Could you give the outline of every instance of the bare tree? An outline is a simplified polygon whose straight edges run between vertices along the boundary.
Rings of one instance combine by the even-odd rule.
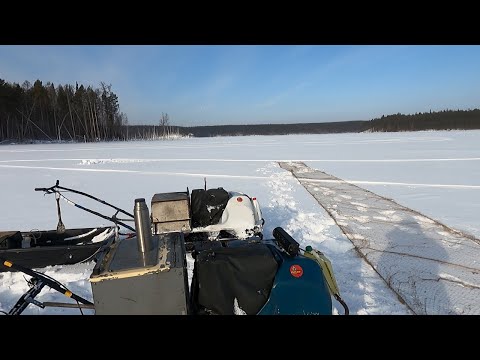
[[[167,137],[168,133],[169,121],[169,117],[167,113],[163,113],[162,111],[162,116],[161,114],[159,125],[161,129],[163,135],[162,136],[163,138]]]

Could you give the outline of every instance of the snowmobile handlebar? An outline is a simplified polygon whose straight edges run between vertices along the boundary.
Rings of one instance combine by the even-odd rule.
[[[47,194],[57,194],[57,206],[59,214],[59,221],[60,219],[60,215],[59,204],[58,199],[61,197],[65,200],[70,204],[83,210],[113,222],[122,226],[134,232],[137,232],[134,228],[128,225],[121,221],[117,218],[117,214],[120,212],[134,219],[134,215],[105,201],[84,192],[69,188],[65,187],[59,185],[59,180],[57,180],[55,185],[47,188],[35,188],[34,191],[43,191]],[[95,211],[87,208],[76,203],[66,198],[61,194],[60,190],[63,190],[63,192],[70,192],[78,194],[87,197],[96,201],[102,204],[110,207],[116,210],[116,214],[112,217],[106,216]],[[60,223],[60,221],[59,224],[64,225]]]
[[[54,189],[57,187],[59,187],[59,180],[57,180],[55,185],[52,186],[48,188],[36,188],[33,190],[38,191],[42,191],[48,193],[53,193],[57,190]]]
[[[59,192],[59,190],[62,190],[75,193],[92,199],[96,201],[112,208],[132,218],[133,220],[134,216],[134,215],[105,201],[91,195],[87,193],[73,189],[65,187],[59,185],[59,180],[57,180],[55,185],[48,188],[36,188],[33,190],[38,191],[43,191],[47,193],[47,194]]]
[[[38,191],[42,191],[46,193],[51,193],[55,192],[55,187],[57,186],[53,186],[49,188],[36,188],[33,190]]]

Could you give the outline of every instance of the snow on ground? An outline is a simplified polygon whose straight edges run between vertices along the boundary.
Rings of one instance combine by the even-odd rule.
[[[182,191],[203,187],[204,177],[209,188],[217,187],[244,192],[258,198],[266,221],[265,236],[270,238],[274,227],[281,226],[304,246],[310,244],[322,251],[331,259],[341,291],[353,314],[409,314],[407,309],[365,261],[360,258],[354,248],[323,209],[289,173],[279,168],[277,161],[297,160],[394,200],[457,229],[480,237],[480,227],[476,214],[480,213],[480,131],[345,134],[193,138],[176,140],[120,143],[0,145],[0,196],[3,205],[0,209],[0,230],[55,229],[57,221],[54,196],[32,191],[36,187],[49,187],[59,180],[61,185],[89,193],[128,211],[133,211],[134,199],[142,197],[148,200],[157,192]],[[46,272],[81,296],[92,299],[89,277],[93,263],[49,267]],[[0,273],[0,309],[9,310],[28,286],[20,273]],[[66,227],[89,227],[109,224],[102,219],[62,203],[62,220]],[[80,314],[79,309],[39,308],[30,305],[24,314]],[[86,198],[65,193],[74,201],[108,215],[114,215],[110,210]],[[64,296],[45,288],[38,299],[44,301],[64,301]],[[362,204],[358,203],[358,218],[362,217]],[[334,302],[336,312],[343,313],[342,308]]]
[[[304,187],[332,217],[357,250],[401,298],[405,301],[415,314],[480,314],[480,279],[478,275],[480,268],[474,264],[480,256],[480,241],[464,235],[455,230],[449,229],[435,221],[411,209],[401,206],[395,202],[320,171],[309,168],[302,162],[279,162],[281,168],[290,171]],[[315,186],[320,182],[329,188],[326,191]],[[343,199],[342,194],[347,194],[351,199]],[[362,217],[357,216],[361,209]],[[442,274],[450,274],[447,278]]]

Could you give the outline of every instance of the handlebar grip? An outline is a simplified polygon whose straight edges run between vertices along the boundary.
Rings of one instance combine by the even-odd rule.
[[[38,191],[45,191],[48,189],[44,188],[36,188],[33,190]]]

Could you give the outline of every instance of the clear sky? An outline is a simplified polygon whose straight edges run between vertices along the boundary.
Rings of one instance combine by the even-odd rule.
[[[32,83],[37,79],[56,84],[77,83],[99,87],[101,81],[112,84],[112,89],[119,97],[120,110],[126,113],[130,124],[157,124],[162,111],[168,113],[172,125],[186,126],[228,124],[285,123],[366,120],[393,113],[412,113],[432,110],[480,108],[480,46],[387,45],[353,46],[318,45],[312,46],[246,45],[166,46],[152,45],[38,46],[17,45],[13,46],[0,46],[0,78],[10,82],[23,83],[26,79]]]

